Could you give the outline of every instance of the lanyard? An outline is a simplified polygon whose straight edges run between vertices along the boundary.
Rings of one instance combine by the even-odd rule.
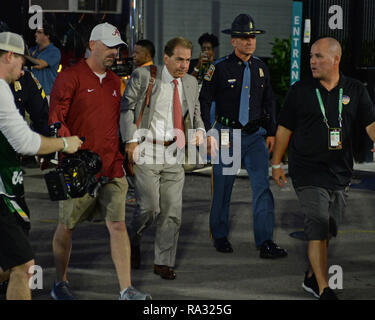
[[[41,53],[37,47],[31,54],[31,58],[32,57],[36,59],[39,59],[39,57]],[[38,55],[36,56],[34,56],[37,51],[38,53]]]
[[[321,97],[320,92],[318,88],[316,88],[316,95],[317,95],[320,106],[321,111],[323,115],[324,121],[327,126],[327,128],[329,128],[328,121],[327,117],[326,117],[324,105]],[[339,107],[338,105],[339,112],[339,116],[338,118],[339,122],[339,126],[342,127],[342,108],[343,110],[342,102],[343,92],[343,88],[340,88],[339,93]]]

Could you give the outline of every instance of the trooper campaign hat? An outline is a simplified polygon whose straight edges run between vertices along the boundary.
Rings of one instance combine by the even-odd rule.
[[[231,29],[226,29],[222,31],[222,32],[226,34],[230,34],[233,37],[245,37],[253,35],[262,34],[266,33],[264,32],[266,31],[256,29],[255,24],[253,19],[250,15],[246,14],[239,14],[234,20],[232,24]]]

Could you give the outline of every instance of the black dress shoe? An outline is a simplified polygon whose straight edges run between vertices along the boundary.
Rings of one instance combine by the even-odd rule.
[[[232,247],[230,243],[227,239],[228,238],[218,238],[220,239],[215,239],[214,244],[215,247],[217,251],[224,253],[232,253],[233,251]]]
[[[267,240],[265,241],[264,241],[260,248],[260,257],[262,258],[271,259],[275,259],[287,256],[287,251],[277,246],[278,245],[271,240]]]
[[[132,269],[138,269],[140,268],[141,260],[140,246],[131,246],[131,265]]]

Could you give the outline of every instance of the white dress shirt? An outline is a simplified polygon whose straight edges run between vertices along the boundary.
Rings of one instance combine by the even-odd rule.
[[[169,72],[165,65],[162,70],[161,81],[161,85],[160,92],[156,100],[155,105],[155,109],[152,120],[150,125],[150,129],[153,136],[157,141],[169,141],[173,140],[174,136],[172,133],[174,128],[173,119],[173,103],[174,89],[175,85],[173,81],[175,79]],[[183,90],[181,78],[177,79],[178,84],[178,88],[181,106],[183,102]]]

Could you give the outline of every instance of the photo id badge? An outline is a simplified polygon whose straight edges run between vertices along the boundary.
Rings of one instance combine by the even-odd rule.
[[[221,130],[221,147],[226,147],[228,148],[230,143],[229,136],[229,130]]]
[[[329,144],[328,146],[329,150],[337,150],[342,149],[342,129],[340,128],[329,128]]]

